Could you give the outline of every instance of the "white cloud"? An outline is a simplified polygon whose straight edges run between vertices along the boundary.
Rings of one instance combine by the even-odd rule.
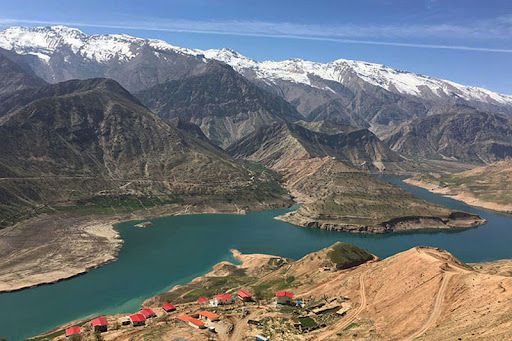
[[[440,40],[445,41],[487,41],[492,40],[496,43],[512,42],[512,16],[504,16],[498,18],[483,20],[466,25],[444,24],[422,25],[321,25],[301,24],[281,22],[245,21],[212,21],[137,19],[132,21],[113,24],[107,23],[62,22],[14,19],[0,19],[0,24],[6,25],[19,24],[42,25],[62,24],[71,26],[175,32],[184,32],[208,34],[262,37],[327,41],[358,44],[377,45],[423,48],[512,53],[512,49],[454,44],[440,44],[424,43],[426,39],[430,41]]]

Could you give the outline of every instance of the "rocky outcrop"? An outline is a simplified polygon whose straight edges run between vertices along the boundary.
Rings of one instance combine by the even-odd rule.
[[[325,216],[321,215],[314,217],[305,216],[299,211],[295,212],[291,212],[277,218],[300,226],[310,228],[316,228],[333,231],[357,233],[378,233],[405,232],[414,230],[445,229],[457,230],[476,227],[487,222],[481,217],[463,212],[453,212],[446,216],[406,216],[394,218],[384,222],[374,225],[346,224],[342,222],[348,217]]]
[[[138,98],[147,106],[161,117],[167,120],[179,119],[181,121],[191,122],[199,126],[205,135],[213,142],[224,148],[264,126],[277,122],[295,121],[302,117],[293,106],[281,98],[258,87],[240,75],[229,66],[218,62],[213,61],[208,63],[201,73],[184,79],[171,81],[160,84],[137,94]]]
[[[412,121],[386,139],[386,143],[395,151],[410,158],[439,159],[455,160],[465,162],[487,163],[512,157],[512,122],[509,118],[496,114],[478,111],[467,107],[456,107],[440,113]]]
[[[356,168],[366,170],[384,170],[388,164],[392,167],[394,163],[399,163],[404,161],[399,155],[392,151],[373,134],[369,130],[343,126],[336,129],[336,125],[330,125],[326,123],[319,125],[307,122],[300,122],[296,124],[288,123],[281,123],[264,127],[231,146],[227,149],[228,153],[239,158],[246,158],[260,162],[276,169],[286,168],[290,160],[320,157],[332,157],[349,164]]]

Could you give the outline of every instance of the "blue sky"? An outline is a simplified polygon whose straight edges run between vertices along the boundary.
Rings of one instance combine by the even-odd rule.
[[[0,0],[0,28],[16,24],[35,26],[57,23],[78,27],[87,33],[125,33],[142,37],[163,39],[175,45],[194,48],[232,48],[256,60],[273,59],[302,58],[325,62],[340,58],[363,60],[385,64],[398,68],[456,81],[465,84],[486,87],[496,91],[512,94],[512,1],[434,0],[368,0],[346,1],[297,0],[293,1],[263,0],[229,0],[109,1],[105,0],[73,1],[53,0],[39,1],[17,0]]]

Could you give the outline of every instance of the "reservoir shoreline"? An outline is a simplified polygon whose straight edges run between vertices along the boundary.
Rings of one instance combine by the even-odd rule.
[[[482,200],[475,197],[468,192],[461,191],[459,192],[455,192],[451,189],[447,187],[442,187],[430,182],[423,181],[412,178],[407,178],[402,181],[406,183],[415,186],[423,188],[433,193],[440,194],[446,197],[456,200],[461,201],[469,205],[476,207],[490,210],[502,213],[512,214],[512,205],[501,205],[497,203]]]
[[[185,283],[207,272],[220,261],[232,259],[229,249],[236,249],[245,254],[271,254],[293,259],[301,258],[306,254],[340,241],[352,244],[368,250],[382,259],[419,245],[437,247],[448,250],[463,261],[472,263],[512,258],[510,246],[512,242],[512,232],[509,227],[512,221],[510,216],[477,209],[460,202],[431,193],[423,189],[405,184],[398,178],[394,177],[389,180],[421,198],[459,210],[481,215],[489,222],[478,228],[455,231],[416,231],[408,233],[361,234],[302,228],[274,219],[275,217],[286,213],[290,209],[278,209],[248,213],[244,215],[220,214],[194,214],[164,217],[152,220],[153,226],[147,229],[133,228],[134,221],[122,222],[115,226],[125,243],[119,253],[117,262],[112,262],[69,280],[15,292],[0,294],[0,305],[11,308],[0,312],[0,335],[10,340],[21,340],[53,328],[66,322],[100,314],[114,314],[135,311],[148,298],[156,295],[175,285]],[[74,304],[79,297],[85,298]]]

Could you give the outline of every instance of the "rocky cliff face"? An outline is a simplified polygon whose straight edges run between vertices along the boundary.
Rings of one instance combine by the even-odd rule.
[[[275,179],[248,169],[208,142],[183,133],[151,112],[116,82],[108,79],[93,79],[84,81],[75,80],[30,90],[21,90],[20,102],[11,103],[11,109],[0,118],[0,142],[2,149],[0,156],[0,202],[2,217],[2,225],[8,224],[42,205],[67,204],[108,201],[112,198],[141,198],[165,202],[179,200],[192,195],[198,200],[209,197],[221,201],[226,200],[271,201],[283,194]]]
[[[456,107],[443,112],[410,122],[389,137],[386,142],[392,149],[410,158],[443,159],[448,159],[466,162],[481,162],[486,163],[512,157],[512,121],[504,116],[479,111],[465,107]]]
[[[16,54],[9,51],[4,50],[0,48],[0,74],[2,75],[0,78],[0,104],[2,100],[12,93],[19,90],[38,87],[46,84],[43,80],[34,75],[30,68],[27,66],[16,62],[17,56]]]
[[[194,123],[199,126],[208,138],[218,145],[224,147],[246,136],[261,127],[277,122],[293,121],[302,118],[295,108],[281,98],[262,89],[250,82],[227,65],[216,62],[209,62],[200,74],[180,80],[176,80],[157,85],[147,90],[137,94],[138,98],[161,117],[170,120],[175,118]]]
[[[337,129],[332,126],[326,127],[327,122],[322,125],[300,121],[298,124],[285,123],[264,127],[228,148],[228,152],[236,157],[241,157],[259,161],[273,168],[282,169],[287,168],[288,162],[292,160],[329,156],[352,165],[358,169],[371,170],[384,170],[387,164],[399,163],[403,160],[399,155],[392,151],[372,133],[365,129],[356,129],[352,127],[341,126]]]

